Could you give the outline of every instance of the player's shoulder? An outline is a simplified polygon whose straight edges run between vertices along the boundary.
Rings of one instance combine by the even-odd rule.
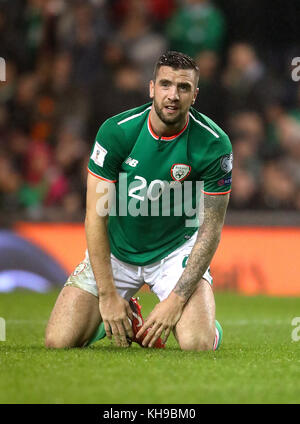
[[[151,102],[141,105],[141,106],[124,111],[108,119],[106,122],[111,125],[115,125],[123,129],[127,129],[133,127],[138,127],[142,123],[143,123],[147,115],[147,111],[151,110]]]
[[[196,134],[196,139],[201,136],[202,143],[204,139],[208,143],[217,143],[225,147],[231,148],[230,140],[228,136],[223,129],[210,118],[196,110],[196,109],[191,107],[189,114],[193,131],[193,134]]]
[[[147,104],[122,112],[109,118],[103,122],[98,131],[96,137],[96,141],[106,140],[106,143],[115,144],[118,142],[118,144],[126,146],[129,139],[130,140],[134,140],[136,136],[141,129],[141,125],[143,125],[143,120],[147,114],[146,112],[151,108],[151,103],[147,103]]]

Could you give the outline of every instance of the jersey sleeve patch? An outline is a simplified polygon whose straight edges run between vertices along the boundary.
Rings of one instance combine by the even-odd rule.
[[[226,155],[225,155],[221,158],[220,163],[221,169],[226,173],[230,173],[228,172],[232,171],[233,163],[233,153],[231,153]]]
[[[100,145],[99,142],[96,141],[94,145],[93,151],[91,157],[91,158],[95,163],[97,165],[101,167],[103,167],[104,161],[106,156],[108,152],[105,148]]]
[[[123,131],[110,119],[102,124],[98,132],[93,146],[88,165],[89,170],[95,175],[107,181],[117,181],[119,173],[121,169],[121,165],[125,157],[122,148],[122,143],[124,138]]]
[[[205,194],[225,194],[231,191],[232,178],[233,156],[232,152],[222,156],[212,162],[206,170],[202,178],[204,182],[204,190],[203,190]]]

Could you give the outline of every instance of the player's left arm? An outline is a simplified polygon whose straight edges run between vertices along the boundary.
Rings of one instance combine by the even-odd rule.
[[[186,303],[195,290],[198,283],[207,269],[219,244],[229,199],[229,192],[228,194],[214,195],[204,195],[204,221],[202,225],[199,229],[198,235],[194,246],[192,250],[184,272],[172,292],[181,297],[185,304]]]
[[[209,265],[218,246],[229,200],[229,193],[225,194],[211,195],[204,194],[204,219],[203,223],[199,229],[197,238],[192,250],[186,267],[179,280],[167,299],[157,304],[136,336],[138,337],[143,334],[147,328],[152,327],[143,341],[143,345],[152,347],[164,330],[164,344],[167,340],[168,336],[179,320],[183,311],[185,305],[195,290],[202,277]]]

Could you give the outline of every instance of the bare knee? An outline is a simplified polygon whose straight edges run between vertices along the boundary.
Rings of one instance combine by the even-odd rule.
[[[68,343],[67,344],[64,340],[60,340],[56,338],[46,337],[45,340],[45,347],[49,349],[61,349],[73,347]]]
[[[81,347],[83,344],[69,338],[70,337],[65,337],[57,335],[56,334],[46,333],[45,340],[45,347],[49,349],[65,349],[70,348]]]
[[[78,347],[83,347],[92,335],[100,321],[99,307],[97,298],[93,295],[77,287],[64,287],[61,292],[52,311],[46,330],[45,341],[45,347],[51,349],[62,349]]]
[[[58,341],[54,339],[45,339],[45,347],[48,349],[61,349],[67,347],[62,344],[58,343]]]
[[[179,345],[182,350],[189,351],[208,351],[213,349],[213,345],[214,339],[215,338],[208,334],[206,335],[184,335],[186,336],[180,338],[179,341]]]

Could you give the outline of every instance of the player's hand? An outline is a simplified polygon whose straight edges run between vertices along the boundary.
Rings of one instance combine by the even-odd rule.
[[[184,301],[174,294],[161,302],[157,304],[150,314],[137,334],[136,339],[143,335],[146,330],[149,329],[149,331],[147,335],[142,342],[143,346],[153,347],[156,341],[162,334],[164,331],[163,343],[165,344],[168,338],[171,331],[176,325],[180,318],[181,317],[184,305]]]
[[[128,347],[129,345],[126,336],[133,337],[133,333],[131,324],[128,319],[132,320],[133,316],[132,311],[128,302],[124,299],[116,292],[112,294],[100,296],[99,299],[99,308],[100,312],[104,325],[107,337],[111,340],[113,335],[116,345],[122,347]]]

